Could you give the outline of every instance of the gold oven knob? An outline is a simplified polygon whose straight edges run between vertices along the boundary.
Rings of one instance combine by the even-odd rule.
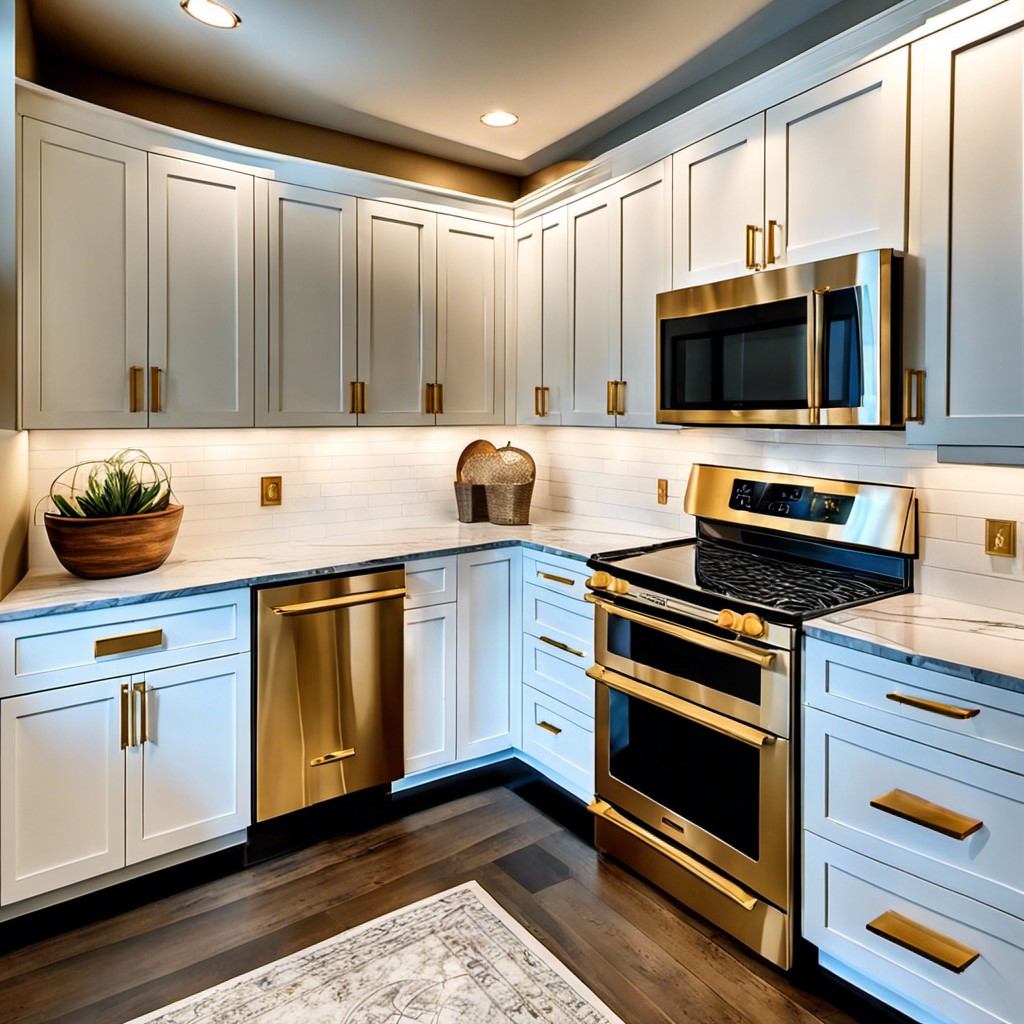
[[[627,581],[615,578],[612,578],[608,588],[611,593],[618,595],[626,595],[630,589]]]
[[[744,634],[753,638],[757,638],[763,636],[767,630],[764,621],[758,615],[751,613],[747,613],[742,616],[740,628]]]
[[[607,589],[612,582],[612,577],[607,572],[601,571],[595,571],[594,575],[587,581],[587,586],[593,589],[598,590]]]
[[[732,630],[738,632],[741,630],[742,620],[742,616],[732,610],[726,609],[722,609],[719,613],[716,620],[716,625],[723,629]]]

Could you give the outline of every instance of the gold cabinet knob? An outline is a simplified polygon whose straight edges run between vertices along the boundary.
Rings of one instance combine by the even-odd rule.
[[[742,633],[753,638],[757,638],[763,636],[766,630],[765,622],[758,615],[751,613],[747,613],[742,616],[740,627]]]
[[[612,581],[612,577],[607,572],[601,571],[596,571],[592,577],[587,580],[587,586],[592,589],[599,590],[607,589]]]
[[[615,578],[612,578],[608,587],[608,590],[612,593],[618,595],[624,595],[628,594],[629,588],[627,581]]]
[[[737,613],[729,609],[722,609],[719,613],[716,620],[716,625],[723,629],[732,630],[737,632],[741,631],[743,617]]]

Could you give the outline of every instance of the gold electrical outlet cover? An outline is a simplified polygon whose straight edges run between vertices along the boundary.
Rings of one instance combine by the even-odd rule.
[[[1016,522],[1012,521],[985,519],[985,554],[990,555],[1015,558],[1016,554]]]
[[[658,479],[657,484],[657,500],[659,504],[667,504],[668,500],[668,481],[665,479]]]
[[[282,504],[282,476],[269,476],[267,477],[261,477],[260,486],[260,502],[261,506],[278,506]]]

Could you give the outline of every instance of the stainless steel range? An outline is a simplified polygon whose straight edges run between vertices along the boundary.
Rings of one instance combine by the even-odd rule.
[[[596,844],[782,968],[792,966],[796,847],[795,770],[801,623],[814,616],[911,590],[916,543],[916,501],[911,488],[694,465],[684,506],[697,520],[696,538],[594,556],[587,600],[595,605],[595,666],[588,672],[596,682],[596,833]]]

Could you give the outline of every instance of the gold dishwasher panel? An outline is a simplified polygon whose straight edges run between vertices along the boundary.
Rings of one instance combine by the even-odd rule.
[[[256,819],[261,821],[346,794],[393,781],[403,776],[404,567],[382,571],[261,589],[257,592]]]

